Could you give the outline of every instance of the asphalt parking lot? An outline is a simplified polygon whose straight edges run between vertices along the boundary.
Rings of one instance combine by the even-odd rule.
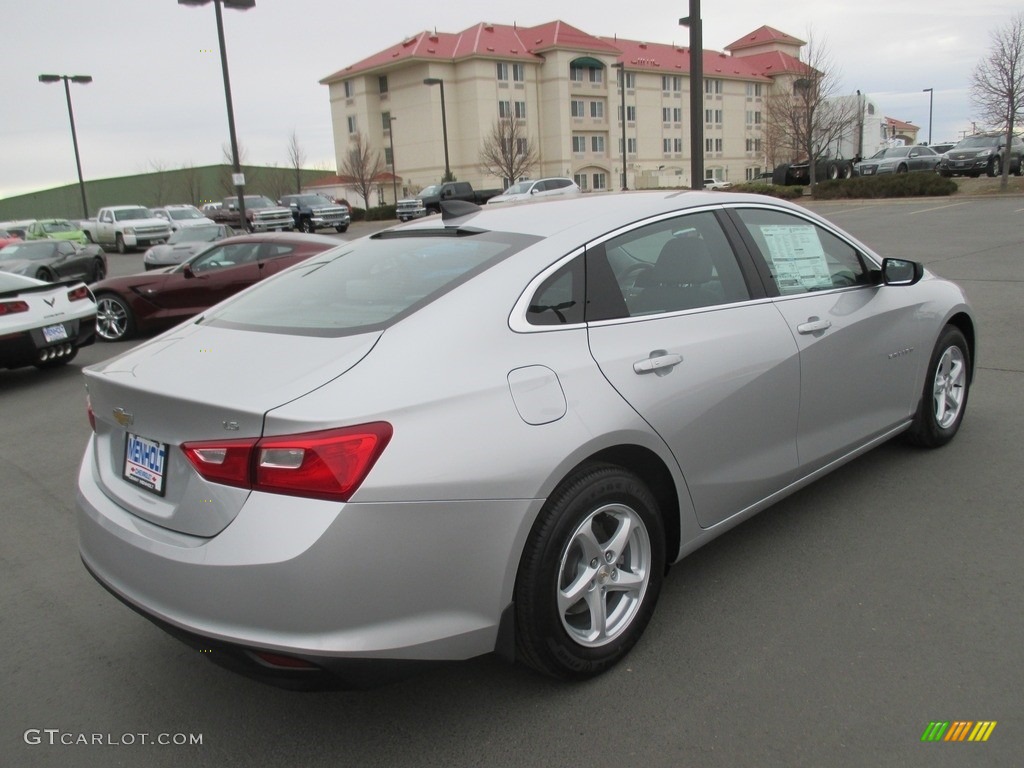
[[[7,663],[0,699],[0,763],[15,766],[489,766],[1019,766],[1024,748],[1024,517],[1024,196],[905,201],[812,203],[808,205],[883,254],[915,259],[966,287],[979,320],[978,368],[962,431],[948,447],[928,453],[890,442],[748,521],[675,566],[667,579],[654,620],[625,663],[587,684],[559,684],[490,657],[440,668],[372,691],[291,694],[225,672],[124,607],[94,582],[78,560],[73,503],[76,472],[89,433],[80,368],[131,346],[132,342],[94,345],[62,371],[0,371],[0,506],[5,533],[0,539],[1,642]],[[997,721],[985,743],[922,743],[927,724],[937,720]],[[111,275],[141,268],[141,255],[111,255]],[[342,240],[365,234],[375,225],[354,225]]]

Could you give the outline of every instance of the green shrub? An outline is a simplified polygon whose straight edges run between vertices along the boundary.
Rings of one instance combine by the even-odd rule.
[[[392,220],[397,218],[395,205],[381,205],[365,211],[365,221],[377,221]]]
[[[804,187],[795,185],[786,186],[752,182],[733,185],[728,191],[755,194],[760,194],[789,200],[802,197],[804,193]]]
[[[351,218],[352,222],[362,221],[366,220],[366,211],[365,209],[352,206],[350,210]]]
[[[870,177],[855,177],[850,179],[818,182],[813,195],[817,199],[860,199],[929,196],[947,196],[957,192],[957,184],[951,179],[942,177],[934,173],[917,172],[911,173],[886,175]]]

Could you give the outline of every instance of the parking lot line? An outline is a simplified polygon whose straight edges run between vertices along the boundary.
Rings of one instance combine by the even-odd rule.
[[[914,215],[918,213],[929,212],[963,205],[968,204],[969,201],[962,201],[964,202],[951,203],[951,204],[933,207],[911,212],[907,215]]]

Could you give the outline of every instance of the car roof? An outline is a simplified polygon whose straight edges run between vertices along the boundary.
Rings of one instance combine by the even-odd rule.
[[[239,243],[270,242],[307,243],[313,242],[333,246],[341,245],[346,241],[324,235],[300,233],[268,232],[267,233],[247,234],[234,236],[215,241],[217,246]]]
[[[636,221],[655,215],[705,206],[740,202],[773,205],[801,211],[798,206],[767,196],[718,191],[669,190],[665,191],[648,191],[593,193],[548,198],[541,204],[526,206],[480,206],[480,210],[446,221],[437,216],[417,219],[400,227],[403,231],[443,229],[446,225],[489,230],[518,232],[547,238],[572,228],[578,230],[583,238],[600,234],[629,222]]]

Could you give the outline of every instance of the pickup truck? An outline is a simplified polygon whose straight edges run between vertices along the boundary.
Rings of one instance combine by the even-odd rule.
[[[133,250],[164,242],[170,237],[171,231],[169,223],[165,220],[154,216],[149,209],[138,205],[107,206],[100,209],[96,218],[80,221],[80,227],[90,242],[103,246],[115,245],[118,252],[123,254]]]
[[[351,219],[349,211],[346,206],[333,203],[321,194],[285,194],[278,203],[282,206],[291,209],[295,228],[307,233],[315,233],[317,229],[333,227],[339,233],[344,232],[348,229]]]
[[[225,197],[220,209],[205,211],[206,215],[216,223],[227,225],[239,231],[257,232],[276,231],[290,231],[293,227],[293,218],[290,209],[276,205],[273,201],[264,196],[254,195],[246,195],[244,199],[246,221],[242,223],[237,197]]]
[[[430,213],[440,213],[440,202],[451,200],[460,200],[482,205],[492,198],[502,193],[502,189],[474,190],[470,182],[449,182],[426,187],[414,198],[399,200],[396,209],[397,216],[402,222],[424,216]]]

